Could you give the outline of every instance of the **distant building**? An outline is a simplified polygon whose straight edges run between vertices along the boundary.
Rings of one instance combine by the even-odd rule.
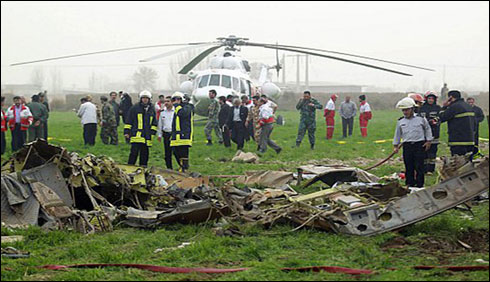
[[[41,85],[31,84],[2,84],[1,87],[1,95],[11,95],[18,96],[16,95],[22,96],[29,97],[42,91],[42,87]]]

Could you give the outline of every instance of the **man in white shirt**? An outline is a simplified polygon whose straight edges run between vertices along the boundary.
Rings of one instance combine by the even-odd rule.
[[[83,133],[84,141],[85,145],[94,146],[96,138],[97,132],[97,108],[93,103],[89,102],[87,98],[81,98],[81,105],[79,109],[77,114],[80,119],[81,117],[81,123],[83,126]]]
[[[261,98],[264,99],[266,103],[265,104],[272,109],[273,113],[274,114],[275,114],[278,108],[278,105],[272,101],[268,99],[269,98],[265,95],[261,95]]]
[[[171,139],[172,135],[172,126],[174,115],[175,110],[173,105],[171,101],[171,96],[164,97],[163,103],[158,122],[158,127],[157,131],[158,141],[161,142],[163,137],[164,148],[165,152],[165,157],[166,167],[169,169],[173,169],[172,162],[172,150],[170,144]]]
[[[259,101],[260,108],[259,113],[259,119],[258,123],[261,127],[261,130],[259,144],[259,153],[265,153],[267,149],[267,146],[269,146],[276,151],[278,155],[283,149],[270,139],[270,137],[273,129],[273,125],[275,121],[273,113],[273,109],[267,105],[267,101],[265,99],[261,98]]]

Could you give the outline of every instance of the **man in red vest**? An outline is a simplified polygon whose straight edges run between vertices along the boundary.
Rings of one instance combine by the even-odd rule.
[[[6,146],[5,133],[7,130],[7,123],[6,116],[3,110],[4,105],[5,97],[1,97],[1,154],[2,156],[5,152]]]
[[[360,104],[360,108],[359,106],[360,112],[360,125],[361,133],[362,137],[367,137],[367,131],[368,121],[372,118],[372,114],[370,106],[367,102],[366,100],[366,96],[365,95],[361,95],[360,97],[359,95]]]
[[[327,131],[326,138],[328,139],[332,139],[334,131],[335,123],[335,118],[334,120],[335,114],[335,101],[337,100],[338,96],[339,95],[333,94],[332,94],[330,99],[326,105],[325,109],[324,110],[324,116],[326,120]]]
[[[14,104],[7,112],[7,119],[8,125],[11,130],[12,134],[12,151],[14,152],[22,148],[26,140],[27,131],[33,121],[33,117],[28,107],[22,103],[21,97],[17,96],[13,98]]]

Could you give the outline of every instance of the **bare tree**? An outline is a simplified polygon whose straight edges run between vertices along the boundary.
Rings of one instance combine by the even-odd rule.
[[[143,90],[147,90],[151,91],[156,90],[156,81],[158,77],[158,73],[154,69],[144,66],[142,66],[134,73],[132,77],[134,84],[134,89],[138,92]]]
[[[45,71],[41,68],[43,67],[37,67],[33,69],[31,75],[31,83],[40,87],[41,88],[43,87],[45,79],[44,72]]]

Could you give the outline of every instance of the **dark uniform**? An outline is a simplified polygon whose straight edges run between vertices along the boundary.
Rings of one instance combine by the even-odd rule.
[[[102,104],[101,120],[102,124],[100,136],[103,143],[106,144],[116,145],[118,144],[118,138],[117,125],[116,116],[113,107],[110,102],[106,102]]]
[[[474,126],[475,138],[474,136],[475,145],[474,152],[475,154],[479,152],[479,123],[483,122],[485,118],[483,111],[480,107],[474,105],[473,107],[472,105],[472,109],[475,114],[474,121],[475,122]]]
[[[43,127],[44,133],[43,131],[44,139],[47,140],[48,138],[48,122],[50,109],[49,104],[46,100],[42,103],[46,108],[48,113],[48,117],[47,117],[45,122],[44,122]]]
[[[316,120],[316,109],[322,109],[323,106],[314,98],[310,98],[309,100],[301,99],[296,106],[297,110],[300,110],[300,122],[298,130],[298,133],[296,141],[296,146],[300,146],[305,134],[308,130],[308,135],[311,147],[313,148],[315,144]],[[314,106],[309,106],[310,103],[314,104]]]
[[[470,105],[466,103],[463,99],[458,99],[447,107],[443,107],[440,116],[440,122],[448,122],[448,142],[452,155],[465,155],[473,151],[475,143],[474,138],[474,127],[475,123],[474,120],[475,114]]]
[[[172,148],[177,161],[183,172],[189,168],[189,149],[192,145],[193,133],[193,108],[189,105],[179,104],[174,105],[175,109],[174,116],[172,124],[172,136],[170,144]]]
[[[139,154],[139,160],[140,166],[147,166],[149,157],[149,149],[152,145],[152,137],[156,134],[157,128],[157,123],[156,114],[153,106],[150,102],[146,106],[139,102],[130,109],[126,118],[126,123],[124,133],[130,135],[131,150],[128,162],[129,165],[134,165]]]
[[[441,106],[437,105],[435,101],[432,105],[426,102],[420,109],[420,116],[426,118],[429,123],[432,132],[433,138],[430,149],[426,152],[425,163],[425,172],[434,172],[435,170],[436,161],[439,142],[440,134],[440,128],[439,115],[441,110]]]
[[[243,150],[245,138],[247,134],[247,129],[245,125],[248,114],[248,108],[244,106],[236,106],[231,108],[231,112],[229,116],[228,125],[231,131],[231,137],[232,141],[236,143],[238,150]],[[235,116],[235,110],[238,113]]]
[[[221,107],[218,118],[219,124],[219,126],[222,132],[223,140],[225,147],[231,147],[231,137],[229,125],[229,119],[232,111],[232,107],[231,107],[226,103],[225,103],[221,105]]]
[[[115,114],[116,126],[117,127],[119,127],[120,123],[120,105],[116,101],[112,100],[109,102],[113,108]]]
[[[47,109],[45,105],[41,103],[37,102],[32,102],[27,104],[27,106],[30,110],[32,114],[33,118],[33,122],[28,130],[28,142],[31,142],[39,138],[44,138],[45,134],[44,129],[44,125],[47,121],[49,114]],[[39,121],[39,123],[36,127],[36,125]]]

